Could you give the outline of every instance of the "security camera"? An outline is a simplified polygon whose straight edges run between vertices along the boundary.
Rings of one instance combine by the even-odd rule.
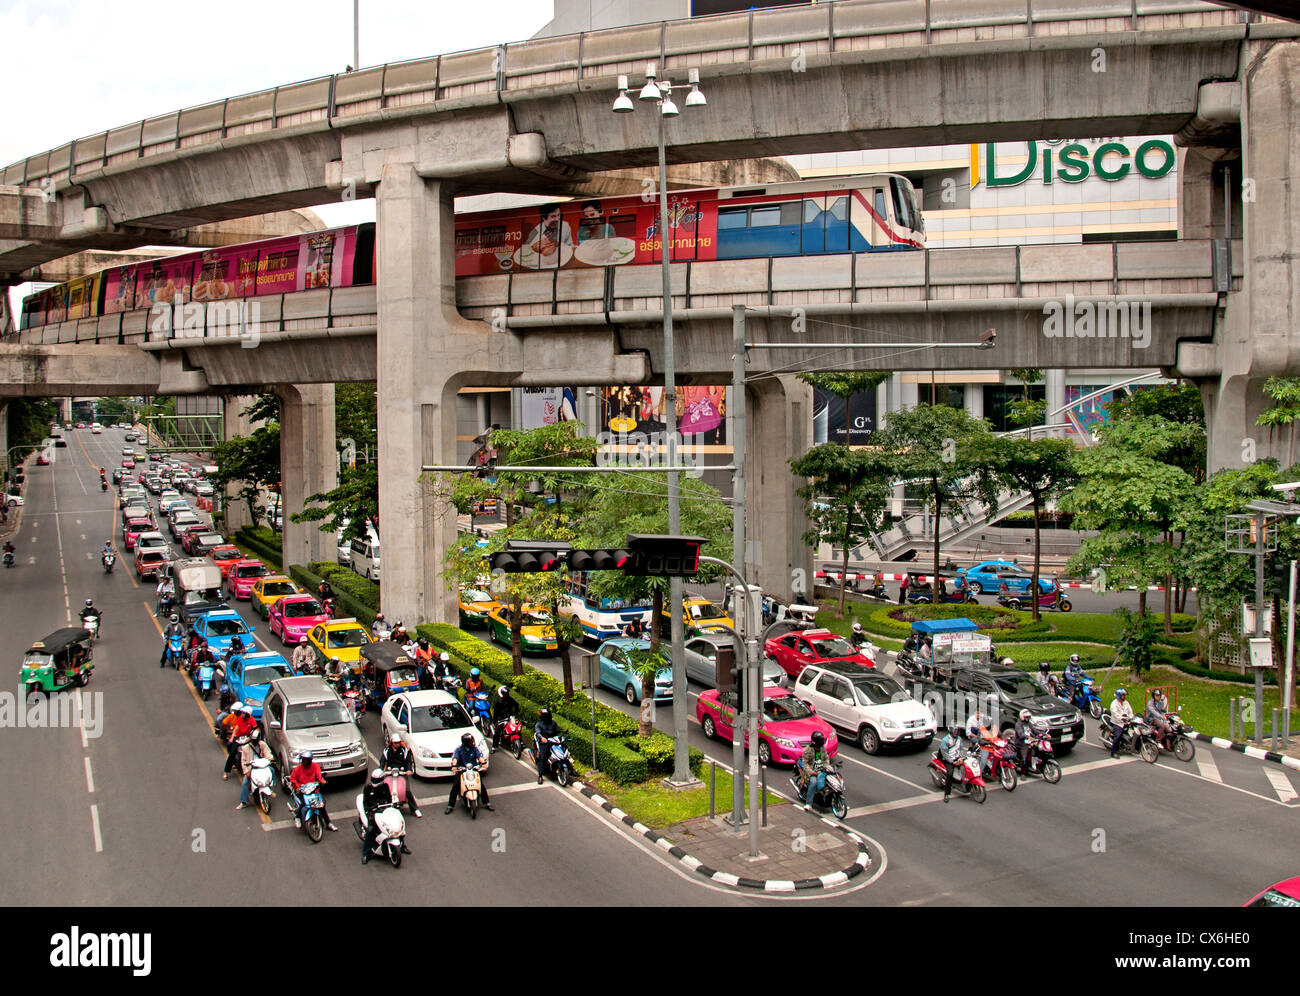
[[[1300,490],[1300,482],[1291,482],[1293,483],[1288,483],[1273,485],[1272,490],[1279,492],[1290,492]]]
[[[979,341],[979,347],[985,349],[994,348],[997,333],[996,329],[990,328],[981,333]]]

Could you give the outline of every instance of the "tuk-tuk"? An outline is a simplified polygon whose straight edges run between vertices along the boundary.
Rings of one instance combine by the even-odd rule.
[[[992,662],[993,648],[991,637],[977,632],[977,624],[966,618],[923,620],[912,623],[912,631],[897,658],[899,667],[913,674],[932,680],[937,670],[949,673],[956,667],[985,666]]]
[[[29,694],[36,691],[53,692],[73,686],[86,686],[93,671],[93,636],[87,629],[70,627],[57,630],[33,644],[25,653],[20,672],[21,684]]]
[[[934,601],[933,576],[922,574],[907,574],[900,590],[900,605],[905,599],[908,604],[929,604]],[[940,582],[940,604],[950,604],[977,603],[976,597],[966,586],[964,577],[956,574],[946,574],[941,572],[939,576]]]
[[[378,707],[392,694],[419,689],[419,675],[417,662],[407,655],[399,645],[390,641],[365,644],[359,648],[363,662],[360,677],[363,694]]]

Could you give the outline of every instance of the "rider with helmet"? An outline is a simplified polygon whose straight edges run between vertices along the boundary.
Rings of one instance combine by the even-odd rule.
[[[1080,663],[1080,656],[1075,653],[1070,655],[1069,661],[1066,665],[1063,678],[1066,690],[1072,700],[1075,689],[1081,684],[1084,673]]]
[[[324,675],[327,681],[337,682],[343,675],[343,666],[339,657],[335,656],[331,656],[324,669]]]
[[[469,677],[464,684],[465,694],[465,700],[468,704],[475,694],[486,691],[486,687],[481,675],[481,670],[476,667],[471,669]]]
[[[1127,729],[1134,719],[1134,712],[1132,706],[1127,700],[1127,692],[1123,687],[1116,690],[1115,697],[1109,708],[1110,717],[1114,728],[1114,733],[1111,745],[1111,758],[1117,758],[1119,746],[1123,740]]]
[[[445,814],[450,814],[454,809],[460,793],[460,771],[471,765],[486,764],[486,759],[482,751],[476,744],[473,734],[466,732],[461,736],[461,744],[456,750],[453,756],[452,783]],[[489,798],[485,782],[480,777],[480,791],[483,807],[489,811],[494,811]]]
[[[300,756],[299,763],[290,774],[289,783],[292,790],[300,797],[302,787],[306,784],[314,782],[323,788],[326,778],[320,766],[315,762],[311,751],[304,751]],[[328,830],[334,831],[338,829],[331,820],[325,807],[322,794],[321,814],[326,823]],[[295,812],[295,826],[301,828],[300,807],[296,807]]]
[[[178,614],[171,614],[169,623],[163,633],[163,640],[162,653],[160,659],[160,667],[165,667],[167,660],[168,648],[169,642],[172,637],[179,637],[183,642],[185,634],[185,630],[179,621]]]
[[[446,678],[452,677],[452,670],[450,664],[450,655],[445,651],[440,653],[438,659],[433,665],[433,674],[435,682],[435,686],[441,688]]]
[[[954,724],[948,730],[940,745],[940,758],[945,768],[944,803],[949,801],[955,768],[960,762],[961,755],[963,748],[963,731],[959,725]]]
[[[249,805],[249,794],[251,786],[251,773],[253,762],[258,757],[273,759],[272,751],[261,738],[259,728],[255,727],[248,735],[238,738],[239,749],[238,758],[242,779],[240,801],[236,809],[241,810]]]
[[[376,817],[378,810],[392,806],[394,802],[390,788],[384,780],[383,769],[376,768],[372,772],[369,780],[363,790],[363,806],[366,816],[366,828],[362,845],[362,865],[367,863],[378,836],[379,829]],[[402,849],[403,853],[411,853],[403,841]]]
[[[1167,717],[1168,711],[1168,701],[1162,690],[1158,688],[1153,688],[1144,713],[1145,721],[1152,726],[1162,740],[1170,733],[1170,724]]]
[[[233,720],[227,728],[229,739],[227,760],[222,775],[223,780],[227,780],[237,761],[240,745],[238,741],[240,737],[247,737],[257,725],[249,705],[245,703],[236,707]]]
[[[407,804],[413,816],[421,818],[422,814],[417,805],[413,789],[413,778],[415,770],[413,753],[405,744],[398,733],[392,731],[389,735],[388,744],[381,755],[380,762],[384,769],[400,771],[407,779]]]
[[[1025,708],[1020,711],[1014,731],[1014,737],[1020,764],[1024,770],[1028,770],[1029,754],[1031,749],[1034,732],[1032,721],[1032,715],[1029,709]]]
[[[504,732],[504,724],[507,719],[521,715],[521,709],[516,700],[511,696],[509,685],[503,684],[498,687],[497,699],[493,706],[492,717],[494,729],[491,748],[494,752],[500,745]]]
[[[549,709],[544,708],[539,711],[539,719],[535,727],[535,748],[537,760],[537,785],[543,783],[551,748],[551,741],[561,736],[561,730],[552,718]]]
[[[391,633],[391,629],[385,620],[384,613],[380,612],[376,614],[372,624],[371,633],[372,642],[382,642],[388,639]]]
[[[864,633],[860,622],[855,621],[852,626],[852,632],[850,641],[855,651],[860,651],[868,641]]]
[[[1045,692],[1049,694],[1055,694],[1055,682],[1051,675],[1050,663],[1043,661],[1038,664],[1038,672],[1035,678],[1035,683]]]
[[[805,801],[805,809],[810,809],[817,794],[825,788],[826,780],[826,769],[830,763],[830,757],[825,748],[825,734],[820,730],[814,730],[809,743],[804,749],[800,762],[802,777],[806,786]]]
[[[86,619],[91,616],[98,617],[99,623],[99,631],[102,636],[103,628],[103,614],[99,609],[94,606],[92,597],[85,599],[84,606],[79,615],[84,624]]]

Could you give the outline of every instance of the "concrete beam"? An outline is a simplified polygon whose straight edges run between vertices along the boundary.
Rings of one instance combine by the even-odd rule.
[[[60,346],[0,345],[0,395],[11,397],[47,397],[150,394],[159,394],[160,365],[157,359],[133,346],[86,344],[69,344]]]

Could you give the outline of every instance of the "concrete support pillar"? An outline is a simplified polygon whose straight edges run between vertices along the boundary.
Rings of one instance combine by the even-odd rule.
[[[275,389],[281,403],[281,489],[283,513],[283,531],[281,537],[282,563],[286,570],[292,564],[307,565],[314,561],[335,562],[338,550],[332,534],[321,531],[316,523],[293,523],[289,516],[302,510],[307,496],[332,490],[338,484],[338,456],[335,427],[334,384],[282,385]]]
[[[974,418],[979,419],[984,417],[984,401],[982,385],[974,384],[967,384],[963,394],[963,405],[967,413]]]
[[[254,427],[244,414],[257,400],[256,396],[233,396],[224,398],[224,431],[223,440],[227,441],[237,437],[250,435]],[[251,524],[246,502],[234,497],[238,492],[238,486],[232,482],[223,498],[225,536],[229,538],[239,529]]]
[[[1065,383],[1065,370],[1057,368],[1044,370],[1045,399],[1046,403],[1045,419],[1050,423],[1065,421],[1065,414],[1061,413],[1054,416],[1051,414],[1064,406],[1066,398]],[[1064,432],[1057,430],[1051,434],[1060,438]]]
[[[64,398],[59,400],[59,416],[61,423],[65,425],[72,421],[72,398]]]
[[[435,481],[422,473],[421,466],[456,464],[456,397],[459,386],[508,382],[507,337],[484,324],[462,320],[455,307],[453,187],[446,182],[421,178],[409,162],[396,161],[396,151],[382,167],[377,194],[377,342],[380,504],[380,535],[382,546],[382,609],[388,618],[407,623],[456,620],[455,586],[443,577],[445,553],[456,540],[456,517],[453,507],[437,498]]]
[[[795,570],[802,570],[806,593],[811,597],[813,552],[802,540],[808,524],[790,471],[789,460],[801,455],[809,448],[811,437],[812,389],[792,375],[765,378],[752,384],[748,392],[746,454],[749,547],[753,561],[748,577],[767,592],[788,600],[791,596]]]

